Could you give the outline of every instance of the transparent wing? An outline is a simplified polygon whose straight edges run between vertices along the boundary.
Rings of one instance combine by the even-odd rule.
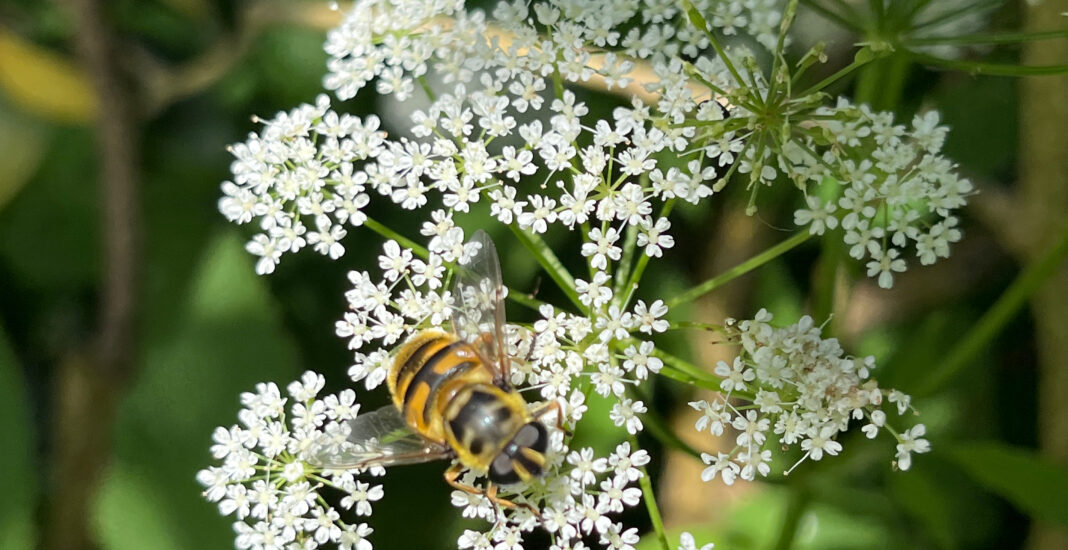
[[[473,344],[483,354],[485,359],[497,372],[503,382],[509,381],[507,356],[503,347],[506,341],[503,334],[505,319],[503,298],[504,294],[499,260],[495,246],[486,232],[479,230],[469,239],[469,244],[478,244],[478,249],[468,263],[456,267],[453,291],[454,305],[452,313],[453,328],[459,338]]]
[[[364,414],[359,414],[355,419],[341,424],[335,423],[329,426],[308,452],[309,462],[317,467],[329,469],[363,469],[375,466],[385,466],[420,463],[451,457],[451,450],[446,446],[431,442],[411,430],[406,424],[399,411],[392,405]]]

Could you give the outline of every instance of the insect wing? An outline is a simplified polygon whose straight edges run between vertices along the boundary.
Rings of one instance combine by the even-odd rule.
[[[504,292],[499,261],[495,246],[486,232],[479,230],[471,238],[468,244],[478,244],[478,249],[467,263],[456,267],[453,291],[454,306],[452,312],[453,328],[459,338],[475,345],[484,355],[490,366],[496,370],[503,380],[507,382],[507,357],[502,346],[505,342],[503,333],[505,320],[503,299]]]
[[[392,405],[361,415],[343,424],[334,424],[335,429],[328,428],[309,452],[310,463],[325,469],[365,469],[371,467],[421,463],[450,457],[450,448],[429,441],[411,430],[406,424],[399,411]]]

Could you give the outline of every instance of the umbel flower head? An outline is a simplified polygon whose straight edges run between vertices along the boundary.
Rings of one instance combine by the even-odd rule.
[[[230,221],[259,228],[247,246],[261,275],[273,272],[283,256],[309,247],[333,260],[343,257],[345,235],[356,227],[384,236],[376,268],[349,271],[348,309],[334,327],[354,355],[348,377],[369,391],[386,382],[396,348],[421,331],[446,325],[463,299],[451,284],[479,251],[463,228],[466,218],[510,227],[567,296],[562,305],[515,293],[513,299],[537,311],[533,322],[507,324],[501,337],[513,384],[529,401],[558,402],[561,426],[574,432],[593,392],[609,400],[608,419],[619,429],[617,446],[607,457],[572,445],[568,432],[552,429],[544,478],[500,489],[498,496],[518,505],[505,508],[485,494],[456,490],[451,497],[461,516],[485,520],[485,530],[467,530],[457,541],[459,548],[521,549],[525,534],[538,527],[551,535],[553,550],[585,549],[592,541],[609,548],[634,548],[638,530],[620,523],[619,514],[642,499],[648,453],[635,445],[649,406],[641,398],[646,380],[671,369],[654,339],[672,327],[665,300],[641,289],[643,272],[675,247],[670,212],[682,202],[700,206],[742,173],[755,200],[759,188],[789,179],[806,195],[794,221],[814,235],[841,228],[851,252],[884,287],[905,267],[904,252],[911,246],[924,264],[946,256],[959,235],[955,213],[972,189],[939,153],[945,132],[934,113],[918,116],[907,129],[888,115],[843,101],[830,108],[822,91],[796,98],[775,83],[793,80],[789,74],[761,75],[751,51],[717,47],[713,33],[746,33],[779,58],[791,17],[776,1],[694,2],[690,12],[670,3],[499,2],[488,15],[456,0],[360,0],[327,39],[329,95],[273,117],[233,151],[232,180],[224,183],[219,208]],[[371,528],[363,521],[385,490],[373,480],[383,468],[328,469],[315,459],[323,445],[374,445],[351,440],[353,424],[363,415],[354,389],[320,397],[326,379],[310,371],[282,392],[269,382],[244,395],[237,425],[216,429],[212,451],[218,463],[198,473],[207,498],[234,520],[238,548],[312,548],[329,544],[367,550]],[[770,475],[773,445],[799,448],[805,461],[839,453],[839,435],[859,421],[870,438],[885,430],[898,440],[897,467],[908,470],[912,454],[929,451],[922,424],[895,432],[882,409],[883,400],[908,411],[908,396],[880,389],[870,377],[873,360],[851,358],[807,317],[791,327],[774,328],[763,311],[752,320],[728,324],[726,331],[742,350],[736,360],[712,368],[723,396],[690,404],[704,413],[696,428],[720,436],[733,429],[736,446],[729,452],[706,456],[705,481],[718,476],[726,482]],[[350,99],[370,88],[408,104],[411,120],[386,134],[378,117],[341,114],[332,103]],[[368,216],[371,201],[418,216],[420,238],[410,240]],[[629,98],[608,111],[589,104],[574,87],[594,81]],[[583,243],[571,251],[553,250],[540,239],[553,232],[577,232]],[[489,490],[479,472],[469,471],[459,480],[467,486]],[[572,276],[562,265],[584,263],[583,273]],[[635,81],[639,62],[651,68],[641,83]],[[695,550],[696,540],[684,534],[680,548]],[[830,181],[835,193],[815,192]]]
[[[300,380],[289,383],[286,398],[274,383],[257,384],[256,391],[241,394],[242,410],[238,413],[239,424],[217,428],[213,435],[212,455],[221,464],[199,471],[196,479],[205,487],[204,498],[217,504],[221,514],[234,517],[235,545],[238,549],[313,548],[331,542],[344,549],[367,550],[373,547],[366,538],[373,530],[364,522],[344,519],[338,509],[326,503],[324,496],[341,495],[338,508],[358,518],[371,515],[373,503],[383,497],[381,485],[356,479],[353,472],[318,471],[303,459],[303,453],[319,439],[321,427],[329,420],[353,419],[360,410],[352,390],[320,398],[318,394],[325,384],[324,376],[307,371]]]
[[[218,463],[199,472],[196,479],[205,487],[204,498],[217,504],[221,514],[233,517],[236,548],[270,549],[315,548],[332,543],[343,549],[369,550],[373,547],[367,537],[374,531],[362,519],[372,514],[374,503],[383,498],[383,486],[373,480],[385,472],[380,466],[362,470],[332,470],[319,467],[307,456],[325,440],[345,438],[347,425],[361,413],[353,389],[320,397],[325,377],[310,371],[288,385],[286,398],[274,383],[262,383],[240,397],[244,408],[238,414],[239,424],[215,429],[211,451]],[[546,477],[525,487],[504,488],[502,494],[514,502],[531,506],[501,509],[485,495],[454,490],[451,501],[463,517],[484,519],[491,524],[487,531],[466,531],[458,542],[459,548],[493,548],[506,541],[509,547],[521,548],[523,534],[539,526],[552,534],[558,548],[569,548],[583,537],[592,537],[608,547],[622,548],[637,542],[637,531],[614,520],[613,516],[640,502],[641,491],[632,485],[642,476],[650,455],[624,441],[609,456],[597,457],[591,448],[568,449],[559,431],[551,441],[551,467]],[[463,481],[478,488],[484,484],[470,472]]]
[[[234,223],[258,222],[260,230],[248,244],[260,273],[270,273],[284,255],[308,246],[337,260],[348,229],[366,223],[366,207],[376,195],[405,209],[424,211],[430,236],[444,237],[457,217],[487,206],[494,219],[537,235],[554,226],[583,231],[596,269],[615,256],[627,231],[635,231],[647,255],[657,257],[674,245],[668,215],[675,200],[697,203],[708,198],[736,174],[747,175],[754,202],[759,188],[787,178],[807,193],[829,181],[838,183],[834,198],[806,197],[794,220],[816,234],[841,227],[851,252],[885,288],[906,268],[905,252],[911,246],[923,265],[949,255],[949,245],[961,238],[955,215],[973,189],[940,153],[946,131],[934,111],[915,117],[910,128],[894,124],[892,115],[840,100],[831,108],[821,91],[794,98],[757,70],[753,53],[740,48],[709,56],[709,34],[676,7],[619,3],[606,11],[598,4],[498,3],[490,19],[480,11],[465,12],[462,1],[364,0],[356,3],[341,25],[330,33],[326,46],[330,58],[325,85],[341,100],[351,99],[374,82],[376,92],[410,104],[411,124],[395,137],[387,137],[378,118],[335,113],[327,96],[266,121],[262,131],[234,147],[233,180],[224,183],[220,209]],[[726,34],[744,31],[771,46],[782,16],[778,2],[695,2],[696,10],[711,14],[705,24]],[[639,60],[653,69],[628,105],[612,109],[611,117],[595,118],[587,104],[566,85],[600,81],[607,90],[632,90]]]
[[[697,400],[689,405],[702,413],[694,428],[720,436],[733,428],[736,446],[728,453],[702,454],[702,460],[708,465],[701,477],[706,482],[718,476],[728,486],[738,478],[750,480],[771,473],[772,449],[799,446],[804,455],[797,463],[836,455],[844,449],[836,437],[849,429],[851,422],[863,423],[862,431],[870,439],[885,431],[898,441],[895,466],[903,470],[910,469],[912,453],[924,453],[930,450],[923,423],[898,432],[892,427],[882,407],[885,401],[895,408],[898,416],[910,410],[910,396],[898,391],[881,389],[871,375],[875,365],[874,357],[856,358],[845,355],[837,340],[821,338],[821,328],[806,315],[796,324],[781,328],[771,326],[772,315],[762,308],[754,319],[728,323],[727,332],[743,349],[731,364],[720,361],[714,370],[722,379],[720,387],[724,393],[713,401]],[[735,402],[743,400],[750,404],[743,406]]]

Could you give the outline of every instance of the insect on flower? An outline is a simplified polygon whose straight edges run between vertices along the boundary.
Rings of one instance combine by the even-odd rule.
[[[517,504],[497,496],[498,486],[525,483],[544,474],[549,437],[542,418],[555,411],[560,424],[559,404],[554,401],[532,409],[510,382],[510,358],[505,349],[503,292],[499,262],[494,244],[485,232],[479,230],[470,240],[480,247],[468,263],[455,269],[451,331],[431,327],[416,333],[394,351],[387,381],[394,404],[349,420],[345,441],[326,440],[310,449],[310,462],[325,469],[359,469],[451,459],[458,461],[443,474],[451,486],[472,494],[484,494],[495,504],[513,508]],[[466,468],[489,477],[486,490],[465,484],[458,479]]]

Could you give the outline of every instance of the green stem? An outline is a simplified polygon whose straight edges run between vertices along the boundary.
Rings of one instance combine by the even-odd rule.
[[[785,62],[784,56],[786,35],[796,15],[798,0],[790,0],[783,14],[780,26],[776,50],[777,54],[774,57],[769,79],[770,80],[769,89],[767,95],[770,100],[777,96],[779,81],[777,77],[779,73],[781,65]]]
[[[1050,247],[1028,265],[990,308],[984,314],[966,336],[960,340],[943,361],[937,364],[929,376],[921,382],[914,395],[929,395],[941,389],[971,363],[1016,315],[1026,302],[1061,266],[1068,254],[1068,222],[1062,229],[1060,234]]]
[[[430,255],[428,249],[409,239],[382,224],[376,220],[368,217],[364,223],[365,226],[382,236],[396,241],[402,246],[409,249],[417,256],[426,260]],[[508,298],[516,303],[535,310],[547,303],[536,299],[532,296],[507,286],[508,290]]]
[[[717,38],[709,27],[707,22],[703,16],[696,8],[690,0],[682,0],[683,9],[685,10],[689,19],[692,24],[703,32],[726,67],[733,76],[738,85],[743,85],[745,81],[734,66],[732,60],[726,55],[725,50]]]
[[[369,217],[365,220],[364,225],[385,238],[394,240],[404,247],[409,249],[415,254],[421,258],[426,259],[429,257],[429,251],[424,247]]]
[[[434,94],[433,90],[429,83],[424,75],[417,78],[417,80],[421,87],[427,95],[428,99],[432,102],[436,100],[436,94]]]
[[[1055,30],[1043,32],[1007,32],[985,33],[957,36],[911,38],[904,39],[903,43],[908,46],[943,45],[1003,44],[1010,44],[1061,38],[1068,38],[1068,30]]]
[[[639,256],[637,264],[630,274],[627,284],[616,291],[617,296],[627,294],[637,287],[650,260],[650,256],[642,252],[637,252]],[[661,212],[660,217],[669,217],[676,199],[669,199],[664,205]],[[630,243],[628,234],[628,245]]]
[[[510,228],[524,246],[535,256],[539,263],[553,280],[576,306],[580,311],[584,312],[588,309],[579,299],[574,279],[544,241],[535,234],[524,231],[514,224],[509,224]]]
[[[840,26],[846,29],[850,29],[859,33],[864,29],[862,23],[855,19],[850,19],[845,15],[837,13],[814,0],[802,0],[802,3],[823,17],[836,23]]]
[[[788,550],[792,548],[797,534],[800,521],[804,514],[807,508],[811,498],[807,491],[801,488],[795,487],[791,493],[787,505],[786,514],[780,525],[779,533],[773,548],[775,550]]]
[[[808,231],[802,231],[761,253],[726,271],[672,298],[666,302],[669,308],[679,304],[692,301],[733,280],[765,264],[812,238]]]
[[[636,242],[638,230],[637,226],[633,224],[629,224],[626,231],[621,261],[615,274],[614,291],[614,296],[618,300],[622,294],[629,292],[629,287],[624,287],[627,281],[627,277],[631,272],[637,247]]]
[[[669,323],[669,330],[694,329],[715,332],[724,332],[724,326],[719,324],[691,321],[673,321]]]
[[[833,319],[835,295],[839,272],[841,268],[841,248],[838,241],[834,241],[826,234],[821,242],[821,252],[812,287],[812,316],[818,324],[827,321],[832,321],[827,325],[825,334],[835,335]]]
[[[994,76],[1024,76],[1057,75],[1068,73],[1068,65],[1021,66],[1017,65],[946,59],[909,50],[909,54],[922,64],[938,66],[950,69],[963,71],[972,74],[980,74]]]
[[[689,374],[670,365],[665,365],[658,374],[665,377],[687,385],[715,391],[721,391],[718,381],[696,377]]]
[[[723,391],[720,385],[722,380],[716,375],[706,372],[699,367],[659,349],[655,349],[653,354],[665,363],[659,374],[684,383],[719,392]],[[734,391],[729,395],[750,401],[755,401],[755,394],[747,392]]]
[[[804,97],[813,93],[819,91],[855,70],[871,62],[879,57],[870,47],[864,47],[857,51],[851,64],[843,68],[800,93],[795,97]]]
[[[671,550],[667,538],[666,533],[648,472],[646,468],[640,466],[641,476],[639,479],[639,484],[643,494],[643,498],[659,543],[662,550]],[[636,438],[632,434],[629,439],[632,448],[636,449],[640,448]]]
[[[700,460],[700,452],[695,449],[682,440],[678,435],[674,433],[661,416],[650,408],[648,408],[647,412],[642,415],[643,422],[645,427],[645,432],[651,435],[666,447],[678,450]],[[631,386],[631,394],[648,405],[651,405],[652,400],[640,390],[639,386]]]

